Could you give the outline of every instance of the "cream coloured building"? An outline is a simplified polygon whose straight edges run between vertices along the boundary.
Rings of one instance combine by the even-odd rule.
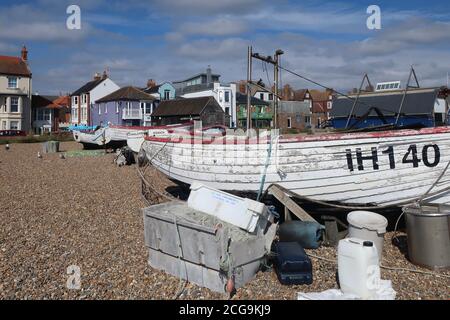
[[[31,130],[31,101],[32,79],[32,75],[28,65],[27,56],[27,49],[23,46],[20,57],[4,56],[0,56],[0,130],[22,130],[28,132]]]

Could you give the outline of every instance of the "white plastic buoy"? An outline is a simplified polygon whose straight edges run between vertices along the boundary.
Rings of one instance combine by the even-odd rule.
[[[9,150],[10,148],[9,144],[6,144],[5,147],[6,150]]]
[[[363,299],[369,299],[374,297],[379,288],[381,279],[380,274],[378,255],[377,250],[373,242],[355,238],[347,238],[339,241],[338,248],[338,274],[340,287],[343,293],[348,294],[353,294]]]

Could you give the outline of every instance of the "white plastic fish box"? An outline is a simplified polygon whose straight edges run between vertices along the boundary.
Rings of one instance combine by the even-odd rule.
[[[162,270],[166,272],[217,292],[224,293],[226,284],[229,278],[233,275],[235,288],[241,287],[251,280],[259,269],[263,260],[270,250],[276,231],[277,224],[268,224],[266,230],[257,235],[249,233],[237,227],[189,207],[185,202],[175,201],[167,203],[156,205],[143,209],[145,236],[145,243],[149,250],[149,263],[151,267]]]
[[[262,228],[265,228],[269,215],[267,207],[262,203],[249,199],[240,197],[197,183],[193,183],[191,186],[191,191],[188,200],[189,207],[197,210],[217,217],[217,218],[251,232],[255,232],[256,229],[259,223],[263,223]]]

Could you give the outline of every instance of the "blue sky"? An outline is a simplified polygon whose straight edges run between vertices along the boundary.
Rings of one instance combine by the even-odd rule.
[[[58,0],[4,1],[0,2],[0,55],[17,55],[23,43],[28,47],[33,76],[33,90],[45,94],[72,92],[92,78],[93,74],[108,68],[112,79],[120,85],[144,86],[148,78],[154,78],[157,82],[178,80],[202,71],[209,65],[227,81],[237,81],[246,77],[246,47],[253,44],[254,50],[264,54],[272,54],[278,47],[285,51],[282,61],[284,66],[334,88],[349,89],[358,86],[363,74],[368,72],[372,82],[398,80],[405,82],[411,63],[415,66],[422,86],[444,85],[450,68],[450,3],[446,1],[326,1],[308,0],[304,1],[228,0],[178,0],[120,1],[94,0],[70,1]],[[66,7],[75,3],[81,7],[81,30],[66,30]],[[366,26],[367,7],[373,4],[380,5],[382,17],[382,30],[368,30]],[[295,88],[312,88],[310,84],[287,74],[282,74],[283,84],[288,83]],[[255,63],[255,78],[268,79],[260,63]]]

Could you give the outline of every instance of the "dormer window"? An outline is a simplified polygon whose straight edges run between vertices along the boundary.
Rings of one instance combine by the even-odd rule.
[[[19,88],[18,87],[18,78],[16,77],[8,77],[8,88],[13,89]]]

